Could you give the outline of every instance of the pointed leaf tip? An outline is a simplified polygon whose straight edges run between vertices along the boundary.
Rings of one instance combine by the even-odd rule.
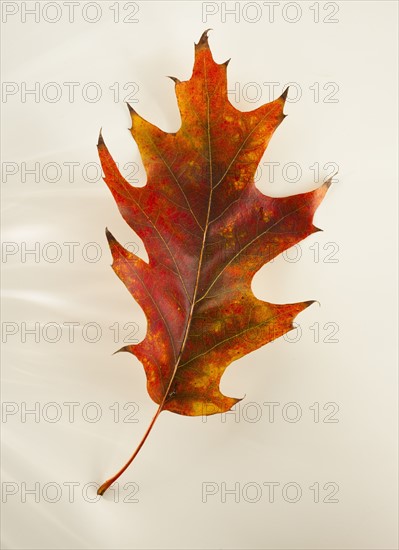
[[[126,104],[129,110],[130,115],[132,116],[136,114],[137,114],[137,113],[133,107],[128,103],[126,101]]]
[[[116,242],[116,240],[112,233],[110,232],[108,228],[107,227],[105,231],[106,237],[109,243],[114,242]]]
[[[324,184],[324,185],[327,189],[328,190],[332,184],[333,182],[333,178],[336,176],[337,172],[331,176]]]
[[[130,353],[129,345],[125,345],[127,346],[124,346],[115,351],[112,355],[115,355],[119,353],[129,352]]]
[[[309,307],[318,301],[315,300],[309,300],[304,302],[306,306],[307,309]]]
[[[199,42],[196,45],[195,43],[196,48],[205,47],[209,47],[208,40],[208,32],[213,29],[208,29],[204,31],[200,38]]]
[[[105,145],[105,143],[102,136],[102,129],[101,127],[98,138],[97,147],[101,147],[99,146]]]
[[[180,83],[181,82],[178,78],[171,76],[167,76],[167,78],[169,78],[176,84]]]
[[[289,85],[283,92],[281,96],[280,97],[285,101],[287,97],[289,89]]]

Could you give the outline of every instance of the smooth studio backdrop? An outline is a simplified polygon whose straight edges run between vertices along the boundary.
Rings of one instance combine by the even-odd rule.
[[[396,549],[395,373],[396,231],[396,69],[397,3],[368,1],[277,3],[273,9],[266,2],[193,2],[82,2],[72,10],[69,2],[15,2],[3,2],[2,74],[3,80],[3,243],[3,503],[2,536],[4,549]],[[127,101],[146,118],[168,132],[179,129],[179,115],[170,74],[184,80],[191,76],[195,42],[208,27],[211,50],[217,63],[231,58],[228,70],[230,101],[238,108],[249,111],[279,95],[292,82],[285,111],[289,116],[276,132],[261,163],[257,184],[266,194],[283,195],[311,190],[337,168],[336,178],[314,220],[322,230],[264,268],[254,277],[253,290],[259,298],[278,303],[319,300],[298,317],[299,329],[230,365],[221,383],[224,394],[245,397],[235,414],[200,419],[163,413],[133,466],[124,474],[116,490],[97,502],[94,488],[121,467],[139,441],[157,407],[147,395],[143,368],[133,356],[115,353],[127,337],[141,341],[147,328],[143,313],[111,269],[104,227],[108,227],[120,242],[146,259],[144,245],[123,221],[105,184],[99,177],[96,144],[100,127],[108,146],[126,176],[143,186],[145,175],[136,146],[129,133]]]

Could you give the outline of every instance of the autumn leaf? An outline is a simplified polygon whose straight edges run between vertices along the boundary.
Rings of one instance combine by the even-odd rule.
[[[285,305],[268,303],[255,297],[251,289],[251,281],[258,270],[276,256],[318,230],[312,223],[313,217],[329,186],[330,181],[313,191],[277,199],[266,196],[254,186],[255,172],[273,133],[285,117],[283,113],[287,90],[277,99],[250,112],[241,112],[231,105],[227,96],[227,62],[218,65],[212,58],[206,31],[195,46],[194,70],[190,80],[182,82],[173,77],[181,119],[181,128],[175,133],[164,132],[144,119],[129,106],[132,122],[131,133],[139,148],[147,176],[145,187],[132,187],[121,175],[100,134],[98,149],[106,182],[125,221],[143,239],[149,258],[147,262],[122,247],[108,230],[107,235],[113,258],[113,269],[145,313],[148,325],[146,337],[141,343],[121,348],[137,356],[144,366],[148,392],[158,409],[138,448],[125,466],[98,489],[101,495],[118,478],[134,459],[162,410],[192,416],[220,413],[230,410],[240,399],[223,395],[219,387],[222,375],[230,363],[283,335],[293,328],[294,317],[314,302],[308,301]]]

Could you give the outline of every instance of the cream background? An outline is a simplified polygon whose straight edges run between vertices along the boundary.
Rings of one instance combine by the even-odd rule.
[[[137,24],[113,23],[108,2],[101,2],[103,16],[97,24],[62,19],[57,24],[25,22],[14,16],[3,27],[3,82],[81,82],[99,82],[103,87],[102,99],[96,103],[83,102],[80,92],[75,102],[22,101],[19,93],[2,104],[3,162],[79,162],[75,181],[70,184],[66,170],[58,183],[21,181],[20,173],[3,183],[3,240],[29,243],[78,242],[76,262],[70,263],[64,254],[58,263],[25,261],[17,253],[3,263],[3,322],[99,322],[104,335],[96,345],[85,342],[77,329],[75,342],[69,344],[65,330],[58,344],[11,337],[3,347],[3,401],[31,404],[60,403],[64,414],[58,423],[12,415],[3,422],[2,482],[41,486],[52,481],[65,488],[58,503],[40,496],[37,504],[31,494],[23,503],[20,491],[2,504],[2,536],[4,549],[181,549],[277,549],[396,549],[396,373],[395,369],[396,189],[396,62],[397,6],[395,2],[340,2],[339,24],[314,24],[308,3],[301,3],[305,15],[293,25],[276,16],[276,23],[235,21],[230,16],[224,24],[217,15],[201,22],[201,2],[141,2]],[[110,495],[93,504],[83,497],[83,484],[103,481],[124,463],[140,439],[156,409],[146,393],[144,374],[136,359],[126,354],[111,355],[119,347],[107,326],[133,321],[139,324],[138,338],[145,337],[145,317],[113,273],[103,229],[108,226],[120,242],[139,242],[122,220],[104,182],[90,183],[80,176],[83,164],[97,161],[95,146],[100,126],[115,160],[140,162],[137,148],[126,130],[130,122],[122,98],[116,103],[109,88],[114,83],[138,82],[137,111],[169,132],[178,129],[179,119],[172,84],[164,75],[190,78],[194,43],[208,26],[212,51],[218,63],[230,58],[229,82],[296,81],[304,88],[302,99],[285,107],[289,117],[277,131],[266,154],[269,161],[299,162],[305,170],[297,184],[284,183],[279,172],[273,185],[262,176],[260,187],[269,193],[284,194],[313,188],[311,163],[338,162],[338,181],[330,190],[314,221],[325,231],[303,242],[303,256],[297,264],[278,259],[255,276],[254,291],[261,298],[282,303],[314,298],[320,301],[298,318],[305,332],[295,345],[281,339],[229,366],[221,387],[227,395],[246,396],[242,404],[254,402],[264,411],[258,423],[213,416],[206,421],[164,413],[136,461],[120,481],[120,486],[132,481],[139,485],[138,503],[121,502],[130,491],[121,491],[119,504]],[[259,502],[236,501],[230,496],[224,504],[219,495],[201,501],[202,482],[229,483],[298,482],[304,493],[299,503],[288,503],[276,491],[276,501],[269,504],[266,489]],[[265,401],[300,403],[304,416],[295,424],[283,420],[280,413],[273,424],[267,420]],[[308,487],[317,481],[339,483],[338,504],[314,503]],[[308,88],[315,81],[339,83],[338,104],[315,103]],[[339,324],[339,344],[314,343],[310,327],[314,322]],[[338,263],[314,263],[309,248],[314,242],[339,244]],[[314,423],[309,407],[314,403],[338,402],[338,423]],[[110,407],[114,402],[139,404],[138,423],[113,422]],[[81,260],[82,245],[98,241],[104,253],[96,264]],[[97,402],[103,417],[96,423],[85,422],[81,409],[88,402]],[[68,422],[64,402],[78,402],[75,422]],[[78,482],[75,501],[70,504],[64,482]],[[241,100],[238,106],[244,110],[260,105]]]

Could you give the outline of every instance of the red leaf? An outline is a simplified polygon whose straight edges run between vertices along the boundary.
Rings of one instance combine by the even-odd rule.
[[[148,321],[147,335],[141,343],[123,348],[137,357],[145,368],[148,392],[159,408],[138,449],[125,467],[99,489],[99,495],[123,472],[136,455],[161,411],[165,410],[186,415],[207,415],[227,411],[241,399],[222,395],[219,388],[220,378],[230,363],[291,330],[295,316],[310,305],[311,301],[282,305],[265,302],[256,298],[250,289],[253,276],[265,263],[318,230],[311,221],[330,184],[330,180],[315,191],[282,198],[264,196],[254,185],[254,174],[274,131],[284,118],[283,111],[287,90],[277,99],[250,112],[240,112],[231,105],[227,97],[226,63],[214,63],[205,31],[195,49],[195,62],[192,77],[183,83],[174,78],[182,127],[175,133],[166,133],[142,118],[129,106],[132,122],[131,133],[138,145],[147,175],[145,187],[133,187],[122,177],[101,136],[98,147],[106,182],[116,201],[123,218],[145,243],[149,258],[149,264],[123,248],[107,230],[107,234],[113,257],[113,269],[143,309]]]

